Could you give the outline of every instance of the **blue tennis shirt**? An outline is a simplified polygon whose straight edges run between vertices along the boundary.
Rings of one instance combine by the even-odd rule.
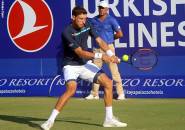
[[[103,40],[109,44],[112,44],[114,41],[114,32],[116,32],[120,30],[120,27],[116,19],[113,17],[109,15],[107,15],[107,16],[102,22],[97,15],[96,17],[95,17],[91,19],[90,20],[91,23],[96,32]],[[94,45],[96,45],[95,43]]]

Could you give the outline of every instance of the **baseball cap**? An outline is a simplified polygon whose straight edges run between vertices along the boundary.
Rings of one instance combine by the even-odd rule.
[[[97,6],[100,7],[109,8],[109,4],[105,1],[100,1],[99,5]]]

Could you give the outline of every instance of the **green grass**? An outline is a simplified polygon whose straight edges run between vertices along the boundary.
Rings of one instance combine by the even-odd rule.
[[[103,100],[95,101],[90,101],[79,99],[72,98],[58,117],[52,130],[124,130],[185,130],[185,99],[128,99],[125,101],[116,101],[114,100],[113,104],[114,114],[120,118],[120,120],[124,121],[128,123],[128,127],[124,128],[103,128],[102,125],[104,118],[104,106]],[[56,98],[0,98],[0,130],[40,130],[39,125],[47,119],[57,100]]]

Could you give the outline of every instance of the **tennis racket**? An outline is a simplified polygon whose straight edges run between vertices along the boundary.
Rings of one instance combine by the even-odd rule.
[[[123,57],[119,60],[130,64],[131,64],[131,65],[140,70],[149,70],[153,68],[157,64],[158,60],[156,52],[154,50],[147,48],[141,48],[143,49],[138,49],[137,51],[130,55],[123,55]]]

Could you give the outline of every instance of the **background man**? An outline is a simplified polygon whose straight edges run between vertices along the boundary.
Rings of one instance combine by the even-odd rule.
[[[93,25],[96,31],[99,35],[108,45],[108,46],[115,55],[114,40],[122,37],[123,35],[123,34],[119,25],[115,18],[114,18],[108,14],[109,6],[107,2],[105,1],[101,1],[99,4],[98,8],[99,10],[99,15],[91,19],[92,27]],[[124,100],[125,98],[125,96],[123,90],[122,80],[119,72],[118,67],[116,63],[108,63],[108,64],[112,77],[116,84],[116,90],[118,95],[117,99],[120,100]],[[92,86],[92,89],[90,95],[89,95],[84,99],[99,99],[99,84],[94,83]],[[103,62],[102,59],[94,59],[93,62],[94,63],[99,67],[101,68],[103,66]],[[96,44],[95,43],[94,53],[104,53],[104,51],[100,48],[96,46]]]

